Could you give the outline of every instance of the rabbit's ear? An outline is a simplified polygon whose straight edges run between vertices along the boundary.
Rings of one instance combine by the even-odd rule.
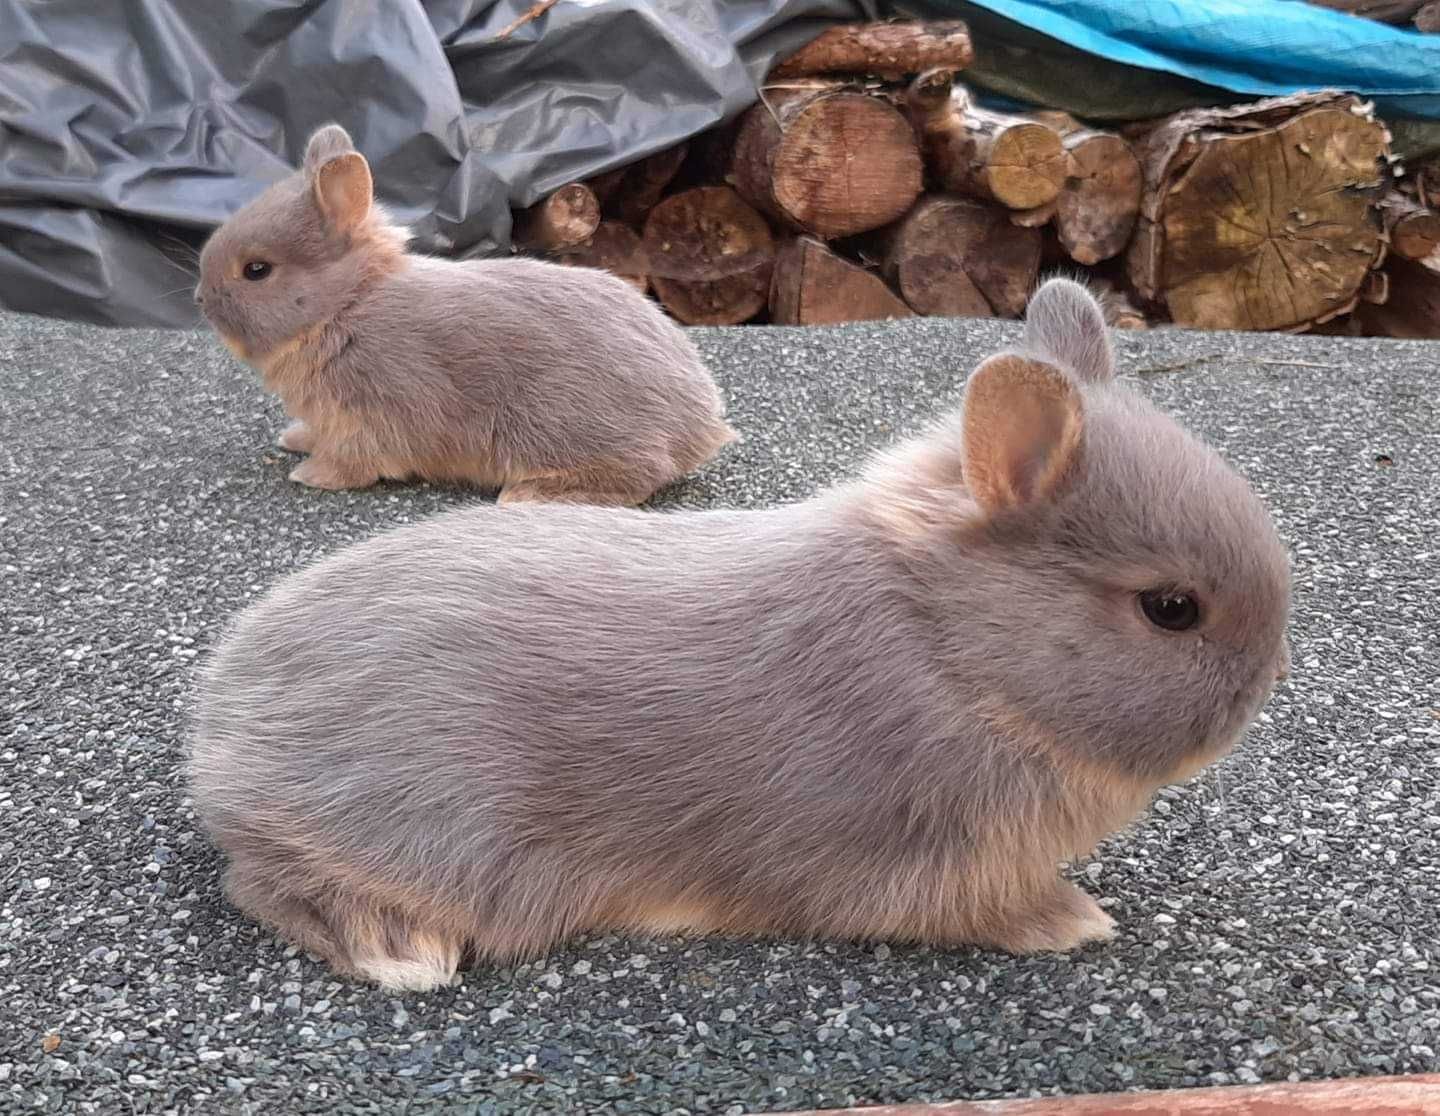
[[[338,233],[350,233],[357,229],[369,215],[373,199],[373,183],[368,165],[362,155],[353,151],[331,157],[320,166],[315,173],[312,187],[317,205],[328,226]]]
[[[1078,387],[1054,365],[1007,352],[987,359],[973,374],[966,389],[963,407],[963,473],[966,486],[987,515],[1047,500],[1057,491],[1079,451],[1082,427],[1082,404]]]
[[[1113,379],[1115,372],[1114,356],[1109,333],[1100,304],[1081,283],[1063,278],[1052,278],[1038,289],[1028,304],[1023,345],[1025,349],[1070,371],[1084,382],[1101,383]]]
[[[309,139],[304,157],[303,170],[312,183],[321,166],[336,156],[356,151],[354,145],[347,131],[339,125],[332,123],[318,129]]]

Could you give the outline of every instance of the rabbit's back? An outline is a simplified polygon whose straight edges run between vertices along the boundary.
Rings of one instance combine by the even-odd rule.
[[[936,679],[908,602],[884,585],[871,556],[803,523],[816,509],[674,516],[522,508],[460,513],[372,540],[292,578],[235,624],[206,674],[191,767],[197,803],[213,830],[325,848],[341,860],[398,879],[419,875],[483,904],[482,890],[535,853],[536,869],[562,860],[604,875],[632,861],[638,848],[672,861],[676,878],[694,878],[693,856],[726,856],[741,876],[753,865],[772,884],[779,860],[813,874],[847,855],[875,856],[871,827],[906,765],[935,766],[923,747],[935,741]],[[834,823],[837,802],[853,798],[853,834]]]

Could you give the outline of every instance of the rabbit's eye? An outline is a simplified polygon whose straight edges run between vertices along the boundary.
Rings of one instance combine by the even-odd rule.
[[[242,270],[244,278],[250,281],[259,281],[264,279],[272,272],[272,265],[264,261],[250,261],[245,264]]]
[[[1181,631],[1193,628],[1200,618],[1199,604],[1193,596],[1168,590],[1150,590],[1140,594],[1140,603],[1145,616],[1155,626],[1171,631]]]

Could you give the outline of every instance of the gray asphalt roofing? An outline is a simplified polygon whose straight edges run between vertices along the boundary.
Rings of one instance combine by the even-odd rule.
[[[218,891],[219,858],[198,831],[178,773],[192,672],[226,618],[280,575],[347,542],[479,496],[418,486],[326,495],[287,484],[288,455],[271,448],[280,412],[208,335],[110,331],[0,315],[0,1110],[64,1112],[343,1112],[386,1111],[718,1113],[869,1102],[1089,1091],[1440,1070],[1440,778],[1440,536],[1440,345],[1156,331],[1120,337],[1123,366],[1151,395],[1209,438],[1257,484],[1292,549],[1296,566],[1295,667],[1237,754],[1187,785],[1162,792],[1149,815],[1074,871],[1121,922],[1118,941],[1061,958],[791,942],[596,938],[518,969],[473,971],[443,994],[398,996],[340,981],[228,909]],[[802,331],[751,327],[700,334],[746,440],[666,499],[669,504],[755,506],[799,498],[853,471],[865,455],[956,401],[966,370],[1017,327],[1003,323],[929,320]]]

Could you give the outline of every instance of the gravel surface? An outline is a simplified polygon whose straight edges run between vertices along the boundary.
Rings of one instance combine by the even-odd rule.
[[[323,495],[287,484],[288,456],[269,447],[280,417],[251,376],[205,335],[108,332],[0,316],[0,1110],[8,1112],[527,1112],[720,1113],[874,1102],[1440,1070],[1440,850],[1440,664],[1436,569],[1440,569],[1440,346],[1159,331],[1122,336],[1123,364],[1162,403],[1213,439],[1259,486],[1296,557],[1295,670],[1237,754],[1187,786],[1166,791],[1143,821],[1075,871],[1121,922],[1120,940],[1070,957],[1018,960],[984,952],[601,937],[514,971],[476,970],[444,994],[400,997],[338,982],[226,908],[217,889],[218,858],[200,835],[177,774],[192,671],[224,620],[275,578],[323,551],[476,496],[418,487]],[[754,506],[804,496],[956,399],[965,371],[1014,325],[933,321],[806,331],[749,328],[701,334],[746,440],[670,502]]]

